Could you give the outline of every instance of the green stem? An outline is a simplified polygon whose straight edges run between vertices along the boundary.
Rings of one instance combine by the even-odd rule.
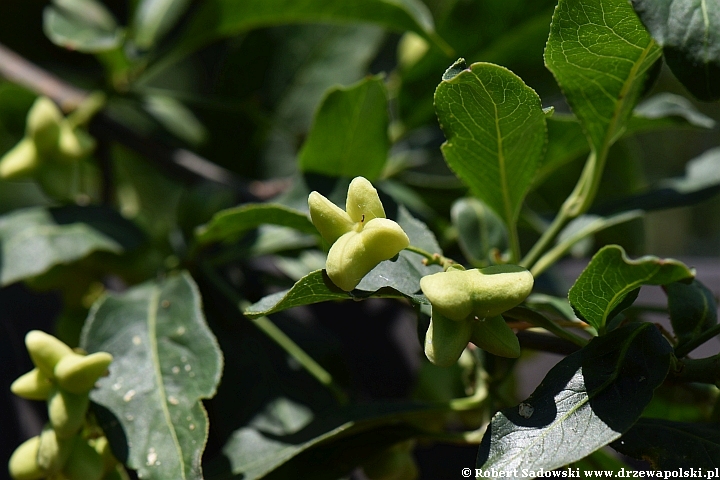
[[[509,226],[508,231],[510,247],[510,251],[511,255],[510,262],[511,264],[515,264],[519,261],[521,257],[521,253],[518,233],[517,226],[517,220]]]
[[[521,307],[515,307],[502,314],[503,316],[517,320],[523,321],[545,329],[559,337],[569,341],[581,347],[586,346],[590,341],[560,327],[552,320],[532,310]]]
[[[421,434],[417,438],[434,442],[447,443],[462,445],[476,445],[480,444],[486,431],[486,425],[484,425],[477,430],[462,432],[429,432]]]
[[[334,381],[330,373],[328,372],[271,321],[268,317],[260,317],[250,321],[255,325],[272,340],[282,348],[294,359],[312,376],[332,392],[340,404],[348,403],[347,395]],[[202,269],[206,276],[226,298],[236,305],[241,314],[250,303],[240,297],[230,285],[225,282],[215,270],[205,264]]]
[[[681,358],[685,356],[691,352],[696,348],[716,336],[720,334],[720,324],[718,324],[709,329],[704,332],[699,336],[691,340],[686,343],[678,345],[675,349],[675,353],[676,357]]]
[[[449,258],[443,256],[437,253],[431,253],[419,247],[410,245],[404,249],[420,255],[425,258],[424,263],[427,265],[432,265],[436,264],[441,266],[445,269],[452,265],[456,264],[456,262]]]
[[[700,359],[687,359],[679,361],[672,372],[672,376],[673,380],[683,382],[693,382],[704,383],[714,385],[720,385],[720,355],[716,355],[711,357]]]

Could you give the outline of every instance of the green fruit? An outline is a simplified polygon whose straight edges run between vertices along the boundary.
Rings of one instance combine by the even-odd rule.
[[[40,445],[40,436],[35,436],[22,443],[14,452],[9,460],[8,469],[11,477],[15,480],[38,480],[46,476],[38,464],[37,460],[38,452]]]
[[[48,411],[50,422],[58,437],[62,439],[68,438],[76,434],[83,426],[89,404],[89,398],[87,393],[80,395],[74,394],[59,388],[53,391],[48,400]]]
[[[345,212],[322,195],[314,191],[309,194],[308,203],[312,222],[318,230],[323,239],[332,245],[338,238],[352,229],[355,223]]]
[[[454,365],[458,360],[470,341],[473,330],[473,323],[469,320],[455,321],[444,316],[433,309],[432,318],[427,332],[425,338],[424,350],[427,358],[434,364],[441,367],[448,367]]]
[[[65,356],[73,353],[71,349],[65,344],[56,338],[44,332],[37,330],[33,330],[28,333],[25,338],[26,346],[32,360],[38,369],[49,378],[54,378],[54,369],[58,362]]]
[[[94,386],[97,380],[105,373],[113,358],[109,353],[103,352],[98,352],[85,356],[79,355],[75,353],[63,357],[57,364],[54,370],[55,376],[60,387],[72,393],[79,394],[87,394]]]
[[[59,472],[64,466],[72,449],[74,442],[74,438],[66,439],[59,439],[54,429],[48,426],[43,431],[40,436],[40,444],[37,456],[37,461],[40,468],[48,474],[53,474]]]
[[[24,138],[0,159],[0,179],[9,180],[21,179],[29,176],[37,169],[40,162],[38,152],[34,142],[29,138]]]
[[[347,212],[343,211],[317,192],[311,192],[308,201],[312,222],[325,240],[332,244],[328,254],[326,270],[331,280],[343,290],[350,291],[355,288],[366,274],[382,261],[392,258],[409,245],[409,239],[401,227],[395,222],[385,218],[385,212],[376,190],[369,181],[362,177],[356,177],[349,185],[346,204]]]
[[[60,126],[60,132],[58,146],[55,158],[59,161],[65,163],[72,163],[81,160],[89,155],[95,149],[95,139],[82,130],[78,129],[73,129],[68,122],[63,122]]]
[[[451,270],[423,277],[420,282],[421,288],[432,305],[434,311],[454,320],[463,320],[472,315],[479,318],[494,317],[519,304],[530,294],[534,281],[531,273],[522,267],[511,265],[497,265],[478,270],[474,269],[465,271]]]
[[[87,441],[78,437],[74,444],[72,450],[63,470],[63,474],[70,480],[100,480],[103,476],[103,461],[101,457],[93,447],[89,445]]]
[[[482,320],[472,320],[472,333],[470,341],[478,347],[495,355],[504,357],[513,358],[519,357],[521,352],[519,342],[517,337],[513,331],[506,323],[502,316],[495,316],[486,318]]]
[[[326,265],[327,274],[334,283],[343,290],[350,291],[358,285],[364,276],[382,261],[392,258],[409,245],[409,239],[403,230],[396,222],[383,218],[374,218],[360,227],[361,231],[352,231],[345,234],[332,245],[328,254]]]
[[[16,395],[23,398],[31,400],[46,400],[48,397],[53,386],[53,384],[49,377],[42,373],[41,369],[35,368],[15,380],[11,386],[11,391]]]
[[[28,113],[26,128],[26,136],[32,139],[41,155],[51,155],[57,150],[60,131],[60,125],[64,120],[62,113],[53,101],[46,97],[38,97]]]

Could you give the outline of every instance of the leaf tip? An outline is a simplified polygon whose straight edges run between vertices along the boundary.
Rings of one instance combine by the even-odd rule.
[[[452,79],[462,72],[462,71],[467,70],[467,64],[465,59],[461,57],[452,64],[444,73],[442,77],[442,81],[447,81]]]

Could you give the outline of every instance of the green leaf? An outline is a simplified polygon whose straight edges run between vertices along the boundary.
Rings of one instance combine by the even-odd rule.
[[[349,87],[340,87],[333,89],[327,93],[317,113],[308,137],[299,154],[299,164],[302,171],[340,177],[350,177],[363,176],[373,181],[378,178],[386,162],[388,151],[388,143],[387,128],[388,124],[387,95],[382,76],[375,76],[361,81]]]
[[[135,10],[133,21],[133,39],[135,46],[141,49],[146,50],[150,48],[166,33],[171,29],[190,4],[190,0],[141,0]]]
[[[103,52],[117,48],[121,44],[124,34],[118,27],[114,18],[102,3],[92,0],[54,0],[52,5],[45,8],[43,16],[43,26],[45,33],[50,40],[57,45],[69,49],[89,53]]]
[[[546,123],[539,96],[517,76],[503,67],[485,63],[477,63],[453,76],[456,70],[446,72],[435,93],[435,105],[440,124],[447,139],[441,148],[449,166],[474,194],[496,212],[508,226],[514,227],[523,200],[530,187],[540,162],[546,141]]]
[[[674,283],[666,285],[664,289],[668,297],[668,307],[672,326],[680,345],[691,340],[709,328],[717,324],[717,305],[713,293],[699,281],[695,280],[690,284]]]
[[[208,133],[205,127],[190,109],[174,98],[162,95],[150,95],[145,98],[144,107],[157,121],[171,133],[189,144],[197,146],[203,143],[207,137]]]
[[[119,254],[123,252],[123,244],[105,233],[113,228],[95,228],[85,223],[79,218],[62,209],[58,211],[39,207],[12,211],[0,218],[0,285],[4,286],[22,280],[37,276],[48,271],[53,266],[75,262],[96,251],[103,251]],[[136,245],[131,238],[128,245],[132,247]]]
[[[670,93],[664,92],[649,98],[641,103],[635,108],[634,113],[628,124],[628,131],[634,133],[642,131],[654,130],[665,126],[670,127],[695,127],[709,129],[714,128],[716,122],[711,118],[698,111],[692,103],[684,97]]]
[[[662,46],[666,62],[675,75],[693,95],[702,100],[711,101],[720,99],[720,10],[716,1],[698,0],[632,0],[632,4],[643,23],[651,33],[656,42]]]
[[[322,416],[314,416],[307,407],[280,396],[271,402],[245,426],[235,431],[223,447],[223,457],[210,463],[207,476],[214,478],[226,478],[232,474],[247,480],[265,478],[293,478],[336,479],[343,476],[371,455],[419,432],[403,419],[404,415],[433,414],[427,406],[419,403],[397,403],[357,405],[325,412]],[[335,452],[333,462],[317,462],[320,458],[325,458]],[[337,452],[343,452],[341,456],[337,457]]]
[[[541,384],[529,398],[517,407],[506,409],[495,415],[480,446],[477,462],[478,468],[509,471],[514,469],[551,470],[581,459],[617,439],[635,423],[650,400],[656,387],[663,382],[670,366],[671,347],[655,327],[647,323],[633,323],[616,330],[603,337],[597,337],[581,350],[560,361],[547,375]],[[539,475],[528,474],[529,479]]]
[[[653,256],[645,256],[635,260],[628,259],[623,249],[615,244],[603,248],[596,253],[571,288],[568,295],[569,301],[579,316],[602,333],[611,312],[625,299],[630,292],[643,285],[663,285],[682,280],[691,280],[694,276],[694,271],[675,259],[663,259]]]
[[[720,431],[717,424],[684,423],[658,419],[641,418],[620,440],[613,443],[612,447],[625,455],[632,457],[649,461],[655,470],[677,470],[681,468],[693,468],[713,471],[720,466]]]
[[[205,0],[181,41],[183,49],[193,50],[216,39],[239,34],[255,28],[295,23],[375,23],[396,31],[413,31],[430,40],[442,48],[449,49],[445,43],[434,33],[432,16],[420,0],[321,0],[309,2],[299,2],[292,0],[245,0],[241,2],[234,0]]]
[[[660,57],[661,51],[644,28],[626,0],[560,0],[553,17],[550,33],[545,52],[545,62],[554,75],[574,113],[578,118],[594,150],[599,153],[610,146],[622,131],[644,85],[645,74]]]
[[[481,201],[473,198],[461,198],[454,203],[451,209],[451,219],[458,233],[458,243],[464,255],[472,265],[486,266],[491,258],[491,253],[495,248],[500,254],[508,248],[507,231],[501,219]]]
[[[101,378],[91,394],[91,399],[111,412],[116,418],[115,428],[123,431],[128,445],[113,445],[113,451],[128,451],[126,464],[145,479],[202,479],[201,458],[207,438],[208,422],[201,400],[214,396],[222,371],[222,355],[215,338],[205,322],[199,291],[189,275],[184,273],[159,282],[149,282],[133,288],[122,294],[111,294],[99,300],[93,308],[82,333],[81,346],[89,352],[106,351],[114,356],[109,376]]]
[[[350,294],[340,289],[332,283],[324,270],[318,270],[305,276],[296,282],[291,289],[269,295],[249,307],[244,311],[244,315],[251,319],[267,315],[298,306],[333,300],[344,300],[352,298]]]
[[[199,245],[203,245],[215,242],[221,242],[230,243],[236,241],[243,233],[267,224],[276,225],[293,228],[305,233],[317,234],[317,231],[306,213],[277,204],[249,204],[221,211],[215,214],[209,223],[196,229],[196,239]]]

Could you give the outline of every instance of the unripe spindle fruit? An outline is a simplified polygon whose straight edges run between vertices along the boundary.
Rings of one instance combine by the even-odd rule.
[[[41,369],[35,368],[18,378],[11,384],[11,391],[16,395],[23,398],[31,400],[46,400],[48,397],[53,386],[53,384],[49,377],[42,373]]]
[[[89,135],[82,130],[77,129],[73,129],[69,123],[66,121],[61,124],[57,151],[55,158],[61,162],[68,163],[72,163],[81,160],[91,153],[95,147],[95,140]]]
[[[45,477],[45,473],[38,464],[37,459],[38,452],[40,445],[40,437],[36,436],[27,440],[16,448],[9,461],[8,468],[10,475],[14,480],[38,480]]]
[[[39,153],[44,156],[52,154],[58,149],[58,141],[60,133],[60,125],[64,120],[63,116],[59,109],[53,101],[46,97],[38,97],[28,113],[26,128],[27,137],[31,138],[37,147]]]
[[[54,370],[55,376],[60,387],[72,393],[79,394],[87,394],[94,386],[96,381],[105,373],[113,358],[109,353],[103,352],[98,352],[85,356],[73,353],[62,358],[57,364]]]
[[[74,439],[59,439],[54,429],[49,426],[47,426],[40,435],[40,444],[37,457],[38,465],[48,474],[54,474],[59,472],[64,466],[73,447]]]
[[[455,364],[468,344],[472,334],[472,324],[469,320],[457,321],[448,318],[433,309],[430,325],[426,334],[424,350],[427,357],[433,364],[443,367],[448,367]]]
[[[57,364],[64,356],[72,354],[72,349],[56,338],[44,332],[37,330],[33,330],[28,333],[25,338],[26,347],[34,364],[49,378],[54,378],[54,369]]]
[[[80,395],[68,392],[61,388],[56,388],[51,394],[48,400],[48,412],[50,421],[59,438],[65,439],[71,437],[79,431],[84,423],[89,403],[89,398],[87,393]]]
[[[36,145],[30,138],[24,138],[0,159],[0,179],[7,180],[12,180],[19,179],[30,176],[38,167],[39,163],[39,157]]]

